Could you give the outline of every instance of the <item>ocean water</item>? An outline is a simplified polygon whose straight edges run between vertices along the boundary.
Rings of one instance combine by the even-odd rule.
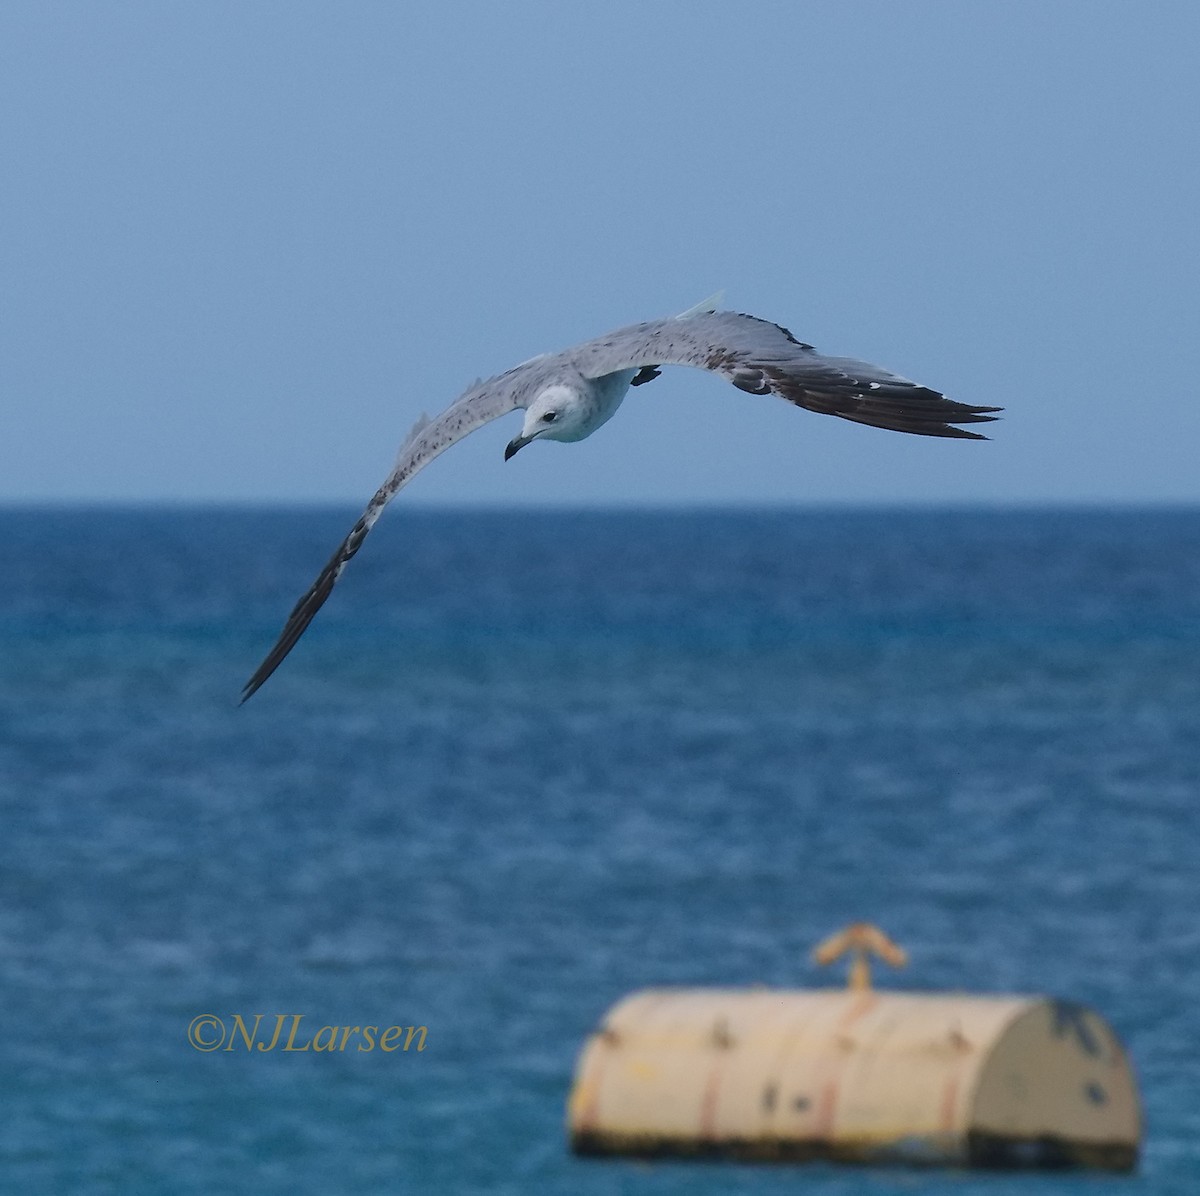
[[[356,516],[355,510],[97,510],[0,510],[0,1093],[0,1191],[40,1193],[752,1193],[1153,1194],[1200,1192],[1200,511],[389,512],[293,655],[246,707],[236,697],[293,604]],[[807,953],[830,930],[861,917],[879,922],[912,953],[911,967],[880,985],[1057,994],[1094,1004],[1123,1036],[1137,1070],[1147,1121],[1142,1163],[1131,1177],[579,1160],[567,1153],[563,1118],[576,1052],[607,1007],[643,985],[827,984]],[[198,1051],[187,1038],[197,1017],[302,1015],[306,1033],[322,1025],[425,1025],[425,1050],[310,1053]]]

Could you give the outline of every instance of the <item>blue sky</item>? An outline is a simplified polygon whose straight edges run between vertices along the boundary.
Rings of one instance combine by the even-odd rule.
[[[925,440],[822,418],[678,369],[632,395],[614,421],[581,445],[537,445],[504,464],[502,446],[520,425],[515,413],[445,454],[411,485],[406,501],[452,503],[1200,501],[1196,323],[1200,296],[1199,5],[1184,3],[819,3],[199,4],[7,2],[0,23],[0,500],[364,501],[389,469],[399,442],[421,410],[438,411],[475,378],[629,322],[672,313],[724,287],[728,306],[778,320],[825,352],[864,357],[969,402],[1008,408],[990,444]]]

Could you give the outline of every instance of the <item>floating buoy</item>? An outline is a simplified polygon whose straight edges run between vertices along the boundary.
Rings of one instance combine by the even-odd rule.
[[[870,988],[864,953],[872,949],[899,965],[905,954],[874,928],[858,926],[817,949],[827,961],[847,952],[856,953],[849,990],[661,989],[636,992],[611,1008],[580,1054],[569,1104],[571,1149],[582,1155],[703,1156],[773,1161],[814,1159],[1001,1167],[1077,1166],[1129,1171],[1136,1165],[1140,1140],[1140,1110],[1136,1084],[1124,1050],[1112,1028],[1097,1012],[1075,1002],[1042,997],[875,991]]]

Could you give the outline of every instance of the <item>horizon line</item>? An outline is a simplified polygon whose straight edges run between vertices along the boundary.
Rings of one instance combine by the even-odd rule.
[[[396,508],[428,513],[519,512],[536,511],[574,513],[811,511],[926,510],[1016,511],[1200,510],[1200,498],[1096,498],[918,499],[898,498],[894,499],[694,500],[606,500],[598,502],[549,502],[519,499],[442,501],[436,500],[411,500]],[[0,498],[0,511],[95,509],[126,510],[302,511],[362,509],[362,499],[195,498]]]

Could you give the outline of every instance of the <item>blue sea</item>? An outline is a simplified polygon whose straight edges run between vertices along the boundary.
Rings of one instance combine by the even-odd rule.
[[[23,1193],[240,1193],[889,1194],[1080,1196],[1200,1192],[1200,510],[438,511],[397,507],[381,522],[292,656],[246,706],[236,699],[291,608],[357,516],[355,509],[4,509],[0,517],[0,1191]],[[1053,994],[1094,1004],[1125,1039],[1138,1075],[1146,1118],[1143,1159],[1132,1176],[579,1160],[567,1151],[564,1112],[577,1050],[612,1002],[645,985],[839,984],[809,961],[816,941],[857,918],[878,922],[911,953],[908,971],[878,976],[880,986]],[[302,1037],[323,1025],[426,1026],[425,1050],[304,1052],[197,1050],[187,1034],[198,1018],[303,1017]]]

